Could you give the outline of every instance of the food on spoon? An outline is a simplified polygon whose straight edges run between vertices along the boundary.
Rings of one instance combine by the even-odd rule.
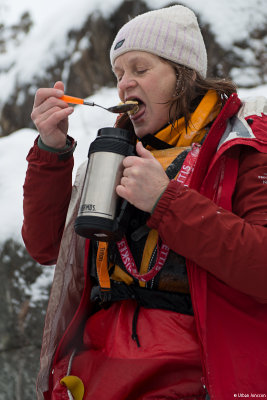
[[[127,111],[128,116],[129,115],[133,115],[137,113],[139,109],[138,102],[138,101],[133,100],[129,100],[125,102],[120,102],[118,105],[118,106],[123,105],[134,105],[134,107],[130,110]]]
[[[139,108],[138,101],[134,101],[130,100],[125,102],[127,104],[134,104],[135,106],[132,110],[128,111],[128,115],[132,115],[136,114],[139,110]]]

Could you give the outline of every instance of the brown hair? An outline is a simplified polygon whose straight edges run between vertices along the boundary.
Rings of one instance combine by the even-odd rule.
[[[164,58],[163,60],[171,65],[174,69],[177,77],[175,93],[173,97],[169,101],[170,105],[170,109],[169,113],[171,122],[174,123],[179,118],[183,116],[185,118],[186,130],[188,127],[190,114],[197,106],[202,98],[207,92],[209,90],[214,90],[218,93],[221,104],[222,107],[231,94],[237,91],[236,85],[231,80],[218,78],[202,78],[199,73],[185,66],[177,64]]]

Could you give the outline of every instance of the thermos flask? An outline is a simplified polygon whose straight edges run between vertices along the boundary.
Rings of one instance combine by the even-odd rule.
[[[134,144],[135,138],[134,134],[129,131],[124,129],[107,127],[99,130],[96,138],[90,145],[88,153],[88,162],[82,192],[78,215],[75,222],[75,229],[76,233],[83,237],[94,239],[101,241],[117,241],[123,236],[123,230],[120,221],[121,215],[126,202],[116,194],[116,187],[120,182],[123,172],[123,160],[126,156],[134,154]]]

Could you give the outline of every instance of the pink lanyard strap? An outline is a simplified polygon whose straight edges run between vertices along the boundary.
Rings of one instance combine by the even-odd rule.
[[[154,267],[148,272],[140,275],[129,247],[125,236],[121,240],[116,243],[124,266],[129,274],[139,280],[145,282],[147,282],[154,278],[157,274],[162,268],[165,263],[169,253],[169,247],[164,244],[159,245],[157,242],[157,258]],[[189,186],[192,174],[194,170],[201,146],[195,143],[192,146],[192,150],[188,154],[182,166],[176,179],[176,181],[184,185],[185,186]]]

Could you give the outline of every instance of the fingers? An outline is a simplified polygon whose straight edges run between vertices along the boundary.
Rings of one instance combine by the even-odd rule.
[[[132,204],[130,200],[130,198],[128,194],[128,191],[125,186],[121,185],[119,185],[116,187],[116,191],[118,195],[119,196],[126,200]]]
[[[57,98],[58,99],[63,96],[64,92],[63,90],[55,88],[41,88],[37,90],[35,97],[34,104],[34,108],[37,107],[38,107],[46,100],[51,97]]]
[[[73,110],[66,102],[60,99],[64,92],[61,90],[53,88],[41,88],[43,89],[38,89],[36,94],[32,114],[31,112],[31,117],[36,126],[39,131],[41,129],[40,125],[43,121],[48,120],[50,116],[53,116],[53,119],[55,119],[56,124],[65,118],[67,118]],[[65,109],[67,111],[60,112]]]
[[[153,209],[154,205],[161,193],[163,193],[169,183],[169,179],[161,165],[154,157],[151,153],[144,148],[141,143],[138,143],[136,149],[139,156],[130,156],[125,158],[123,162],[124,167],[123,175],[119,184],[116,189],[119,196],[125,199],[136,207],[144,211],[149,212]]]
[[[136,146],[136,149],[138,156],[129,156],[125,158],[123,162],[123,166],[126,168],[134,166],[138,166],[142,167],[144,161],[147,162],[147,160],[152,161],[152,160],[155,161],[155,159],[153,155],[147,150],[144,148],[141,142],[138,142]]]
[[[59,122],[67,118],[73,111],[73,107],[69,107],[64,101],[58,100],[53,97],[48,99],[38,107],[34,107],[31,117],[37,128],[41,133],[43,130],[43,124],[47,122],[47,129],[49,132],[49,125],[56,127]]]
[[[64,93],[64,83],[62,81],[58,81],[54,84],[54,88],[60,90],[62,90]]]
[[[150,152],[144,148],[142,143],[140,142],[139,141],[136,145],[136,150],[138,155],[143,158],[148,159],[154,159],[154,156],[150,153],[152,152]]]
[[[34,106],[33,109],[31,116],[31,117],[35,123],[40,116],[41,120],[43,118],[47,118],[50,114],[63,109],[67,109],[69,105],[65,102],[55,97],[48,97],[47,99],[38,106]]]
[[[60,111],[69,108],[68,104],[64,101],[60,99],[64,93],[64,86],[63,82],[59,81],[55,83],[54,88],[44,88],[38,89],[36,93],[32,112],[31,117],[38,129],[38,125],[43,122],[41,121],[47,120],[50,116],[59,112],[58,114],[54,116],[55,120],[59,121],[65,118],[72,112],[71,109],[67,111],[60,113]]]
[[[32,118],[40,134],[41,133],[49,133],[58,126],[61,121],[63,121],[73,112],[74,108],[72,107],[63,108],[63,109],[59,107],[53,107],[48,110],[44,113],[38,114],[36,118],[34,118],[34,111],[32,114]]]
[[[59,98],[63,96],[64,94],[64,86],[63,82],[59,81],[58,81],[54,84],[54,88],[41,88],[37,90],[35,97],[34,103],[34,107],[37,107],[41,104],[47,99],[51,97]]]
[[[64,93],[64,86],[63,82],[59,81],[55,83],[54,88],[42,88],[37,90],[35,97],[33,109],[31,117],[39,133],[44,144],[48,145],[48,146],[57,148],[64,147],[68,128],[68,117],[74,110],[74,108],[69,106],[66,102],[60,99]]]
[[[126,157],[123,161],[124,170],[123,171],[123,176],[125,177],[138,179],[138,176],[143,174],[143,170],[150,167],[152,161],[153,162],[157,162],[153,155],[147,150],[144,148],[141,142],[139,142],[136,146],[136,150],[139,157],[135,156],[130,156]]]

